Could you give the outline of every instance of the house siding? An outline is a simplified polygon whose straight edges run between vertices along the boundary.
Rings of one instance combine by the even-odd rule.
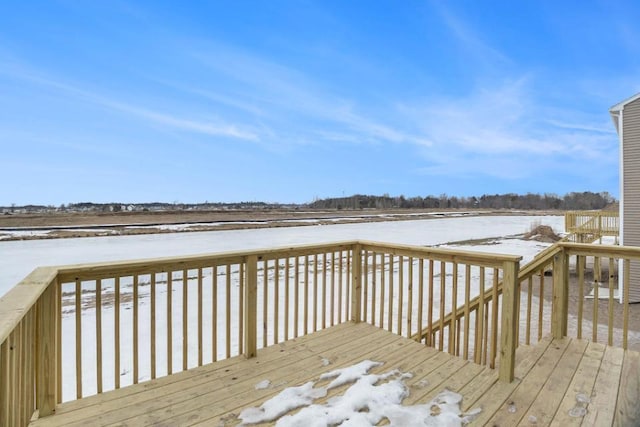
[[[622,167],[623,177],[623,241],[625,246],[640,246],[640,98],[624,106],[622,126],[623,148],[623,163]],[[631,268],[629,292],[631,302],[640,302],[640,262],[631,262]]]

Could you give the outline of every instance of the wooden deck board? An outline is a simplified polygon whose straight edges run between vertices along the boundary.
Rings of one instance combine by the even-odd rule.
[[[614,425],[619,426],[640,425],[640,407],[638,403],[640,400],[640,353],[634,352],[626,351],[624,357],[624,361],[618,395],[618,404],[614,419]]]
[[[464,398],[462,407],[463,411],[469,411],[475,404],[498,380],[498,373],[494,370],[487,369],[459,391]],[[525,377],[533,366],[544,353],[552,341],[549,339],[544,339],[536,347],[521,347],[517,350],[517,354],[519,363],[516,365],[515,376],[518,379]]]
[[[596,379],[591,400],[587,407],[587,413],[583,421],[583,426],[591,426],[612,425],[614,417],[617,399],[617,395],[620,382],[620,378],[624,356],[624,351],[619,348],[607,347],[599,370]]]
[[[476,402],[483,410],[478,419],[478,424],[485,424],[495,417],[496,421],[491,421],[491,425],[502,426],[512,426],[517,424],[523,412],[533,400],[530,395],[535,392],[534,398],[542,387],[568,347],[570,340],[555,340],[548,348],[523,379],[509,383],[497,382]],[[515,412],[511,412],[513,407],[515,407]]]
[[[407,405],[426,403],[446,388],[463,396],[462,411],[481,407],[480,416],[471,424],[507,426],[530,423],[529,415],[535,416],[537,425],[613,425],[635,425],[640,417],[636,407],[640,392],[640,354],[575,339],[552,340],[547,337],[535,346],[523,346],[517,350],[516,379],[513,383],[498,382],[498,372],[452,356],[364,323],[346,323],[260,350],[257,358],[236,357],[162,378],[60,405],[56,414],[33,422],[33,427],[96,425],[132,426],[209,425],[238,425],[237,414],[246,407],[258,406],[287,387],[301,385],[309,381],[318,381],[320,374],[368,359],[385,363],[371,371],[379,373],[395,369],[413,374],[406,382],[410,393],[403,403]],[[591,398],[585,417],[569,417],[568,412],[576,403],[576,393],[583,393]],[[317,403],[343,393],[347,385],[333,390]],[[255,390],[255,385],[266,378],[272,382],[268,389]]]
[[[242,402],[227,399],[223,408],[212,408],[208,401],[198,402],[202,404],[197,410],[197,415],[190,413],[185,413],[180,416],[168,419],[168,425],[179,425],[184,426],[196,424],[213,425],[219,425],[219,419],[223,414],[231,412],[237,413],[245,407],[258,406],[263,402],[277,394],[285,388],[303,384],[309,381],[317,380],[322,373],[354,364],[366,359],[385,362],[383,366],[371,370],[374,374],[395,368],[402,369],[402,365],[407,366],[406,363],[412,359],[414,352],[419,351],[435,355],[436,351],[432,349],[428,349],[418,344],[418,348],[407,348],[406,344],[402,338],[395,336],[400,339],[391,343],[385,347],[374,342],[366,348],[360,348],[361,352],[352,351],[337,363],[327,366],[318,365],[301,373],[297,373],[283,377],[278,377],[278,383],[286,380],[286,383],[268,390],[265,396],[257,396],[253,393],[249,394],[248,399]],[[327,398],[339,392],[345,388],[336,388]],[[227,422],[226,425],[234,425],[234,422]],[[316,384],[323,385],[322,381]]]
[[[569,426],[573,425],[577,426],[581,425],[583,417],[570,416],[570,412],[573,408],[586,406],[586,402],[579,402],[577,396],[589,398],[591,397],[597,373],[601,364],[605,349],[605,345],[591,342],[588,346],[576,371],[572,381],[568,388],[555,416],[551,424],[553,426]]]
[[[576,368],[580,363],[588,343],[587,341],[574,339],[570,343],[562,357],[538,394],[535,400],[521,420],[521,425],[530,425],[534,419],[537,425],[548,425],[553,419],[563,399],[567,393],[568,388],[576,372]]]
[[[115,423],[119,425],[157,425],[180,414],[195,412],[200,416],[200,408],[212,406],[211,402],[217,402],[213,409],[223,412],[233,411],[239,406],[245,406],[252,402],[243,400],[247,396],[257,399],[269,396],[271,390],[255,390],[255,384],[278,372],[285,372],[289,375],[279,376],[275,384],[282,383],[281,387],[306,381],[309,372],[313,372],[315,367],[324,367],[321,359],[325,358],[337,364],[349,363],[355,359],[359,361],[378,349],[386,347],[402,341],[400,337],[389,334],[375,335],[360,332],[356,338],[348,339],[338,345],[328,336],[314,342],[319,347],[315,349],[308,347],[298,353],[295,361],[279,358],[277,362],[255,364],[260,356],[255,359],[238,358],[235,368],[227,368],[223,374],[208,377],[206,382],[200,382],[195,386],[190,386],[186,391],[179,389],[168,395],[162,390],[142,394],[139,398],[130,399],[126,407],[120,407],[115,411],[104,413],[98,408],[97,414],[91,414],[91,422],[95,425],[109,425]],[[79,421],[77,425],[86,425],[85,421]],[[173,422],[166,425],[182,425]],[[71,426],[76,424],[65,424]]]
[[[285,345],[272,346],[260,351],[259,358],[246,360],[242,357],[232,358],[156,380],[61,405],[56,416],[51,421],[44,419],[33,425],[37,426],[42,422],[47,421],[46,425],[68,425],[72,422],[92,417],[92,413],[108,413],[112,411],[121,411],[132,405],[139,405],[145,401],[152,400],[159,396],[183,398],[184,391],[209,382],[213,379],[221,380],[244,374],[248,368],[267,374],[269,369],[277,369],[281,366],[286,366],[291,363],[287,356],[304,357],[310,354],[321,354],[326,351],[343,346],[357,345],[360,341],[365,342],[375,331],[365,325],[357,325],[347,328],[346,324],[319,332],[316,336],[307,335],[290,341]],[[321,358],[317,357],[317,362],[321,363]],[[60,419],[59,423],[55,423],[54,419]],[[97,421],[94,417],[92,423]],[[64,420],[60,415],[64,414]]]
[[[57,409],[57,414],[64,414],[79,409],[85,409],[89,406],[96,404],[104,404],[110,400],[127,401],[126,399],[135,395],[186,381],[198,381],[204,375],[208,375],[232,367],[238,363],[239,357],[233,357],[200,367],[181,372],[136,385],[117,390],[106,392],[100,395],[95,395],[66,403]],[[327,348],[325,338],[332,340],[337,343],[347,343],[353,341],[354,328],[362,330],[364,335],[372,332],[365,324],[351,325],[347,323],[343,323],[316,333],[313,337],[307,335],[288,341],[286,346],[282,343],[260,350],[260,358],[252,359],[258,364],[263,364],[283,358],[289,355],[296,355],[302,351],[322,351],[323,348]],[[184,383],[179,385],[183,390],[191,384]]]

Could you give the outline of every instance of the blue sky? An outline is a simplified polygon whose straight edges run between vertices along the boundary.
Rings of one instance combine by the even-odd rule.
[[[165,201],[169,202],[240,201],[308,202],[315,198],[365,193],[413,196],[445,193],[460,196],[513,192],[565,193],[571,191],[606,191],[618,196],[618,141],[607,111],[612,105],[640,91],[640,3],[632,1],[301,1],[7,1],[0,5],[0,205],[37,203]]]

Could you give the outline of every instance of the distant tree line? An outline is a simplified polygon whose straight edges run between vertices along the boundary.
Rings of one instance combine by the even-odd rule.
[[[86,202],[63,204],[58,206],[48,205],[31,205],[17,206],[13,204],[10,206],[0,206],[0,213],[10,214],[13,213],[37,213],[60,212],[123,212],[132,211],[157,212],[203,210],[257,210],[280,209],[296,209],[301,206],[307,206],[305,205],[271,203],[252,201],[246,202],[235,202],[231,203],[219,202],[187,203],[180,203],[176,202],[172,203],[159,202],[137,203],[124,203],[120,202],[100,203]]]
[[[392,208],[449,209],[461,209],[473,208],[498,209],[549,210],[580,210],[603,209],[617,202],[608,192],[595,193],[591,192],[573,192],[562,196],[554,194],[534,194],[530,193],[522,195],[512,193],[466,197],[449,196],[445,193],[439,196],[413,197],[406,197],[402,195],[393,197],[386,194],[381,196],[365,195],[355,195],[346,197],[319,199],[309,204],[309,208],[324,209],[388,209]]]
[[[381,195],[355,195],[347,197],[318,199],[306,204],[292,204],[268,203],[256,201],[231,203],[217,202],[189,203],[168,203],[162,202],[140,203],[99,203],[87,202],[63,204],[59,206],[31,205],[18,206],[14,204],[6,207],[0,205],[0,213],[9,214],[15,213],[56,212],[113,212],[134,211],[157,212],[203,210],[232,210],[309,209],[390,209],[394,208],[409,209],[464,209],[477,208],[488,209],[561,210],[579,210],[602,209],[615,203],[616,199],[606,192],[595,193],[591,192],[572,192],[561,197],[555,194],[531,194],[520,195],[512,193],[506,194],[485,195],[478,197],[460,197],[443,194],[439,196],[413,197]]]

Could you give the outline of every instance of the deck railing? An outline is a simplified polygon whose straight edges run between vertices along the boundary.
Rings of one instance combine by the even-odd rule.
[[[640,260],[640,248],[609,245],[595,245],[566,242],[560,242],[549,247],[519,270],[516,317],[516,341],[518,346],[534,344],[550,333],[554,337],[570,336],[577,338],[583,338],[613,346],[628,348],[631,334],[635,345],[640,344],[640,335],[629,330],[629,306],[630,264],[632,260]],[[483,300],[477,296],[464,307],[470,311],[485,309],[494,303],[494,295],[502,296],[503,285],[500,281]],[[448,313],[440,324],[447,326],[455,319],[458,324],[465,321],[465,311],[459,308],[456,312]],[[425,338],[429,331],[424,329],[421,336]]]
[[[564,242],[554,245],[545,258],[541,258],[521,271],[520,280],[521,297],[525,300],[519,311],[523,316],[520,325],[520,343],[527,344],[540,340],[542,336],[550,333],[555,337],[571,336],[579,339],[584,338],[625,349],[629,348],[630,331],[629,326],[629,308],[630,264],[632,260],[640,260],[640,248],[609,245],[595,245]],[[636,345],[640,340],[640,336],[633,332],[633,340]],[[537,311],[532,309],[532,299],[536,302]]]
[[[498,281],[515,283],[520,257],[475,253],[358,241],[253,251],[136,261],[39,268],[0,300],[0,425],[26,425],[35,412],[40,417],[52,414],[57,404],[144,381],[237,355],[255,356],[258,349],[347,321],[365,321],[410,338],[423,329],[434,331],[424,343],[493,367],[499,353],[505,361],[515,350],[514,339],[498,342],[498,330],[509,328],[514,292],[500,313],[497,303],[480,312],[459,305],[479,295],[492,294]],[[442,322],[447,313],[461,310],[471,322],[446,325]],[[513,363],[501,362],[501,376],[512,377]]]
[[[565,214],[565,231],[573,238],[575,243],[590,243],[605,236],[610,236],[619,237],[619,213],[616,211],[567,211]]]
[[[38,268],[0,300],[0,425],[26,425],[35,412],[40,417],[54,413],[57,404],[152,379],[237,355],[256,356],[258,349],[348,321],[367,322],[479,364],[495,367],[499,363],[499,378],[512,381],[516,346],[533,343],[549,332],[556,336],[574,333],[579,337],[585,336],[591,322],[596,325],[607,319],[604,334],[592,327],[592,340],[607,335],[607,343],[615,343],[614,309],[623,309],[621,346],[628,346],[628,296],[620,307],[613,305],[613,291],[604,317],[595,304],[588,318],[580,301],[589,289],[586,279],[609,268],[608,289],[616,286],[611,274],[620,260],[627,271],[630,259],[640,259],[640,249],[559,243],[520,270],[519,257],[360,241],[285,248],[125,262]],[[570,314],[568,302],[577,291],[579,307]],[[569,280],[569,265],[578,268]],[[551,288],[553,305],[546,303]]]

